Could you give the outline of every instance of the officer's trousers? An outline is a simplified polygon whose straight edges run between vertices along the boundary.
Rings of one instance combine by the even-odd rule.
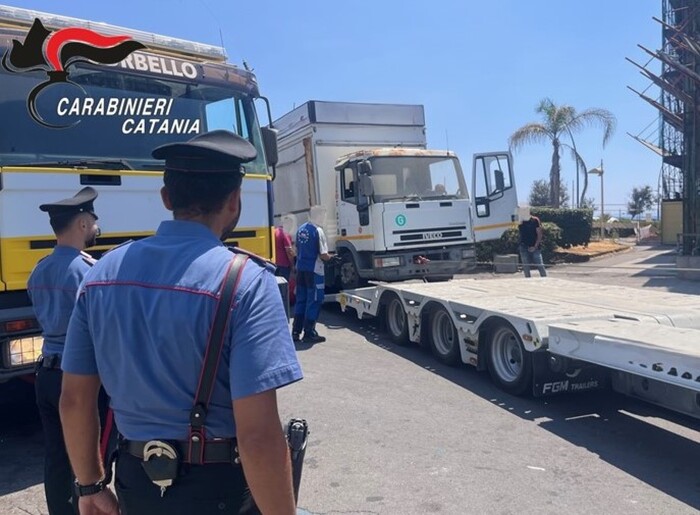
[[[74,495],[72,472],[64,442],[59,413],[59,400],[61,391],[62,371],[58,368],[49,369],[39,366],[35,382],[36,399],[44,433],[45,454],[44,465],[44,486],[49,515],[77,515],[77,499]]]
[[[152,483],[141,465],[141,459],[120,450],[117,460],[115,479],[115,487],[122,515],[154,515],[158,514],[179,515],[261,515],[255,505],[244,477],[242,467],[238,465],[226,464],[211,464],[196,466],[184,464],[180,475],[161,497],[160,488]]]
[[[64,441],[59,411],[59,403],[63,373],[57,364],[55,368],[46,368],[39,364],[35,379],[35,389],[37,405],[41,420],[44,433],[45,456],[44,463],[44,486],[49,515],[77,515],[78,500],[73,484],[73,476]],[[104,429],[109,400],[102,387],[98,399],[98,406],[101,425]],[[116,431],[112,427],[112,432],[105,442],[107,455],[116,447]]]
[[[324,297],[324,276],[313,272],[303,271],[297,271],[296,300],[294,314],[294,326],[293,331],[298,334],[303,328],[305,335],[310,335],[315,333],[315,325],[319,316]]]

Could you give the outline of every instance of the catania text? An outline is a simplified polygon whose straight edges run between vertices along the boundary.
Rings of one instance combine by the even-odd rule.
[[[200,130],[200,119],[168,118],[173,104],[173,99],[157,98],[120,98],[116,97],[95,99],[90,97],[69,99],[63,96],[57,103],[56,111],[59,116],[89,117],[94,116],[127,116],[122,125],[122,133],[127,134],[198,134]]]

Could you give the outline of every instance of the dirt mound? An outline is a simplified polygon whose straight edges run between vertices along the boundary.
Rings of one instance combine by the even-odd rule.
[[[582,262],[587,261],[591,258],[626,250],[632,247],[630,245],[609,240],[603,241],[592,241],[586,246],[576,246],[566,249],[560,248],[555,251],[554,262]]]

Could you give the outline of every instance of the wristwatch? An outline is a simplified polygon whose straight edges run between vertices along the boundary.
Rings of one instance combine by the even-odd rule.
[[[103,491],[106,487],[108,482],[106,478],[102,478],[97,482],[93,484],[85,485],[80,484],[76,478],[74,482],[78,496],[79,497],[87,496],[96,494]]]

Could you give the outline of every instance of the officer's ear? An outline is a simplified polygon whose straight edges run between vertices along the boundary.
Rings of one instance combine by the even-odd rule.
[[[236,214],[240,211],[241,207],[240,198],[241,200],[241,188],[237,188],[229,194],[226,204],[227,208],[232,214]]]
[[[162,186],[160,191],[163,204],[166,209],[173,212],[172,203],[169,197],[169,193],[166,187]]]
[[[86,215],[82,212],[80,215],[76,217],[78,219],[75,221],[76,225],[80,230],[85,231],[88,229],[88,224],[86,219]]]

